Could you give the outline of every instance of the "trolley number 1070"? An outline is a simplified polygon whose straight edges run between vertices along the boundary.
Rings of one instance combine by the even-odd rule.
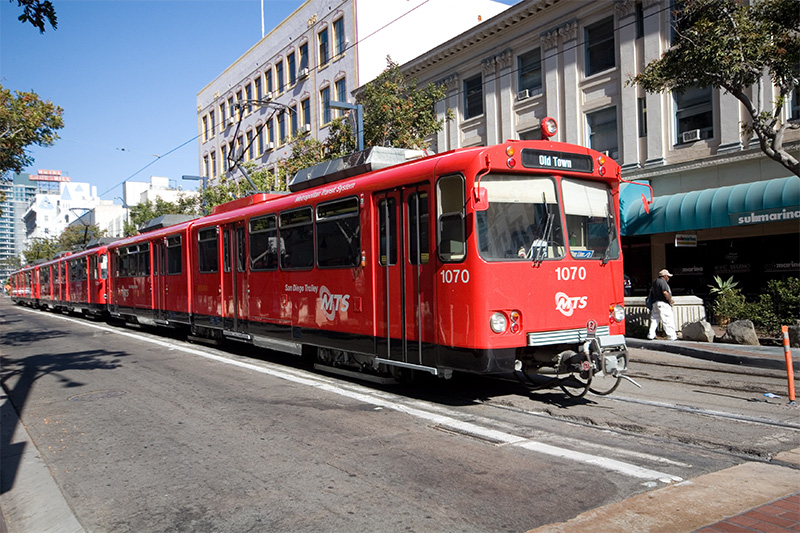
[[[469,282],[470,276],[469,270],[465,269],[445,269],[440,272],[442,283],[449,284],[456,284],[461,283],[465,284]]]
[[[570,267],[559,267],[555,269],[558,281],[585,280],[587,275],[585,267],[581,266],[581,267],[574,266]]]

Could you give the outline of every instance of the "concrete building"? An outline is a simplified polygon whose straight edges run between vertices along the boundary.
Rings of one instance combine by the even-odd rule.
[[[666,267],[676,275],[670,283],[677,294],[707,294],[714,275],[734,276],[750,295],[763,290],[767,279],[800,276],[800,179],[762,154],[757,143],[742,134],[741,123],[747,121],[747,112],[733,96],[709,89],[694,89],[681,94],[647,94],[626,81],[671,46],[672,1],[666,0],[597,0],[591,1],[525,0],[400,66],[404,72],[421,83],[444,83],[449,96],[436,107],[441,119],[450,108],[455,114],[433,141],[436,152],[460,147],[500,143],[511,138],[530,139],[540,138],[539,121],[548,116],[556,118],[560,126],[556,140],[585,145],[607,153],[622,165],[624,179],[644,182],[653,187],[655,202],[648,216],[643,209],[641,193],[650,194],[645,186],[627,185],[621,196],[623,244],[627,272],[634,282],[634,295],[646,292],[659,269]],[[800,130],[790,130],[785,138],[790,151],[800,156]],[[800,99],[796,90],[784,119],[800,120]],[[768,78],[757,89],[768,95],[776,94]]]
[[[31,201],[22,219],[25,225],[25,247],[32,240],[36,238],[48,238],[57,237],[68,225],[102,202],[97,194],[97,187],[84,182],[63,181],[58,183],[58,190],[37,193]]]
[[[23,222],[23,216],[36,192],[36,182],[31,181],[28,174],[15,174],[7,181],[0,181],[0,189],[5,195],[5,199],[0,205],[2,212],[0,216],[0,279],[5,280],[13,269],[7,266],[9,260],[14,257],[19,257],[23,250],[23,245],[25,237],[25,226]]]
[[[457,8],[448,0],[409,0],[402,2],[387,2],[379,0],[308,0],[197,94],[197,112],[199,139],[199,166],[201,175],[212,179],[229,170],[231,159],[241,152],[245,161],[253,161],[260,167],[272,168],[291,153],[286,140],[307,134],[323,140],[331,120],[341,113],[329,105],[331,101],[351,102],[350,93],[357,87],[371,80],[386,68],[387,54],[396,62],[404,62],[473,26],[507,9],[507,5],[489,0],[461,0]],[[237,102],[260,100],[260,105],[237,106]]]

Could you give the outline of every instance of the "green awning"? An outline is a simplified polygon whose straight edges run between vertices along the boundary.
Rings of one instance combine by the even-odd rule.
[[[790,177],[655,197],[650,207],[650,214],[646,213],[640,195],[643,188],[628,185],[626,189],[635,189],[639,200],[628,201],[622,206],[621,223],[622,234],[628,236],[746,225],[793,220],[800,224],[800,177]]]

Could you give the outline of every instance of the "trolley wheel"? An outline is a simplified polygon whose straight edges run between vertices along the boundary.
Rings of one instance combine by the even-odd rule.
[[[581,398],[585,396],[590,389],[593,377],[593,366],[589,355],[584,353],[580,367],[573,370],[569,376],[559,380],[559,387],[569,396],[573,398]]]

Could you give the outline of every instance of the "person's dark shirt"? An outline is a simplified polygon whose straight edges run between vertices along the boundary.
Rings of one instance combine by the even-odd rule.
[[[662,301],[663,302],[669,303],[669,300],[664,296],[664,291],[671,295],[671,290],[668,284],[664,279],[659,277],[653,283],[650,294],[651,300],[654,302]]]

